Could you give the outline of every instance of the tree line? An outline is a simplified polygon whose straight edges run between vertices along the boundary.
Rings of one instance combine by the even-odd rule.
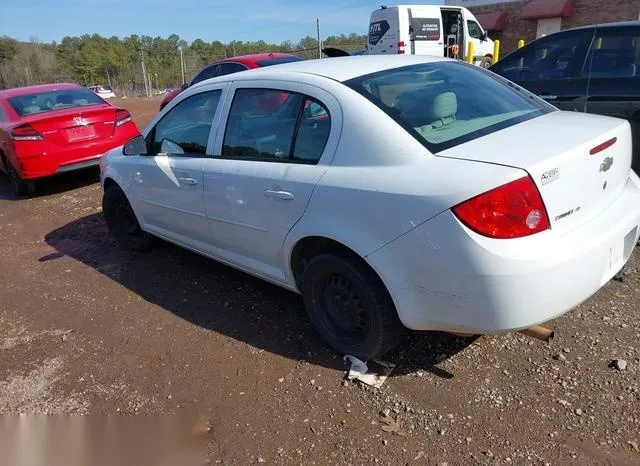
[[[234,41],[226,44],[219,41],[206,42],[200,39],[188,43],[175,33],[166,38],[133,35],[122,38],[87,34],[79,37],[64,37],[61,42],[43,43],[34,37],[28,42],[20,42],[7,36],[0,36],[0,89],[43,83],[64,82],[74,82],[84,86],[109,84],[123,94],[143,93],[144,85],[142,67],[143,61],[153,88],[162,89],[179,86],[182,80],[180,57],[181,49],[185,66],[185,80],[189,81],[194,74],[205,65],[221,58],[264,52],[283,52],[294,53],[306,58],[318,58],[318,39],[308,36],[295,43],[288,41],[276,44],[259,41],[254,42]],[[331,36],[322,42],[322,46],[338,47],[350,51],[364,47],[367,37],[353,33],[348,35]]]

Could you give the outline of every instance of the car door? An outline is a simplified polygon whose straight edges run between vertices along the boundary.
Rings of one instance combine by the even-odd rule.
[[[332,95],[315,87],[298,83],[274,81],[248,83],[238,82],[234,85],[234,95],[224,106],[225,123],[221,124],[216,139],[216,156],[205,161],[204,169],[206,214],[218,250],[217,255],[221,259],[275,281],[284,282],[285,274],[282,248],[286,235],[303,214],[315,186],[328,167],[337,146],[341,124],[340,106]]]
[[[581,69],[590,38],[593,33],[591,29],[569,31],[541,38],[510,54],[492,66],[491,70],[531,91],[562,110],[577,111],[583,111],[586,89],[586,83],[575,77],[576,70]]]
[[[211,130],[223,90],[219,88],[202,91],[185,97],[160,118],[145,134],[147,154],[132,157],[128,165],[131,170],[128,194],[140,219],[146,230],[186,246],[204,250],[211,247],[211,236],[205,214],[203,187],[203,161],[207,156]]]
[[[410,53],[417,55],[444,56],[444,43],[442,27],[442,19],[439,8],[430,8],[435,14],[431,17],[409,7],[408,10],[409,19]]]

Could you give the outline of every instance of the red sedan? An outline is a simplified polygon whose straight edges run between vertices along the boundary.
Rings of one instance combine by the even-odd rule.
[[[88,89],[74,84],[48,84],[0,91],[0,170],[8,175],[17,193],[22,194],[33,190],[33,179],[97,165],[102,154],[123,144],[130,139],[140,134],[128,111],[111,105]]]
[[[292,54],[282,53],[263,53],[259,54],[246,55],[229,58],[217,61],[207,66],[197,73],[190,83],[182,85],[182,88],[173,89],[166,93],[161,102],[160,111],[181,92],[187,88],[195,84],[204,80],[216,77],[256,68],[303,60],[303,58]]]

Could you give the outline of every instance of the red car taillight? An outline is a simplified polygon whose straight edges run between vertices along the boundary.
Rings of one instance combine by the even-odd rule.
[[[115,123],[116,127],[122,126],[123,124],[127,123],[132,120],[130,113],[126,110],[122,109],[118,109],[116,112],[116,121]]]
[[[36,141],[43,140],[42,135],[29,124],[27,123],[17,126],[10,130],[10,134],[12,139],[18,141]]]
[[[497,239],[516,238],[531,235],[548,229],[550,225],[545,206],[540,194],[533,181],[528,175],[519,179],[496,188],[470,199],[456,206],[452,210],[461,222],[474,231],[482,235]]]

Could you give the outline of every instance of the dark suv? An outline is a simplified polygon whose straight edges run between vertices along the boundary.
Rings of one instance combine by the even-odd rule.
[[[640,21],[635,21],[583,27],[562,31],[536,40],[508,55],[492,66],[490,70],[518,84],[543,98],[562,110],[586,112],[628,119],[632,126],[634,141],[633,169],[640,174]]]

